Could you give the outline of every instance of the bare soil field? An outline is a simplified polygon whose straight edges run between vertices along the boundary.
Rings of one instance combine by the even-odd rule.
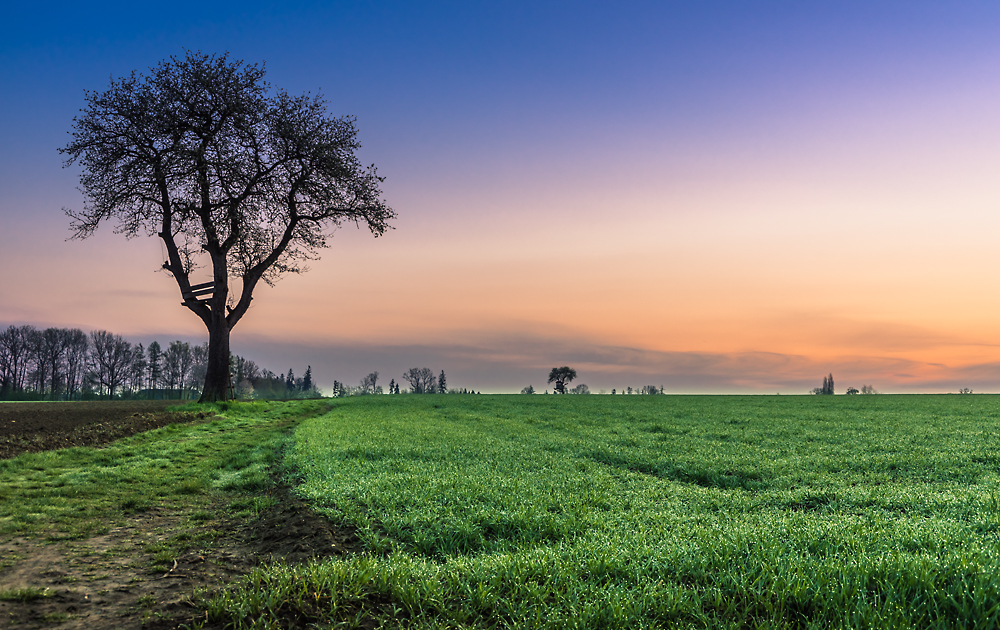
[[[0,620],[0,628],[56,628],[69,630],[182,628],[206,621],[192,601],[192,593],[218,590],[263,562],[279,560],[294,562],[358,552],[362,545],[353,530],[336,528],[277,482],[268,492],[274,505],[250,520],[230,517],[224,506],[206,505],[196,527],[192,527],[191,514],[163,504],[126,516],[103,534],[84,539],[61,539],[57,534],[46,539],[0,538]],[[169,411],[177,401],[118,401],[75,403],[0,403],[0,458],[70,446],[94,446],[176,422],[203,421],[207,414]],[[166,559],[154,551],[159,543],[176,549],[181,538],[184,551]]]
[[[25,452],[37,452],[75,446],[95,446],[177,422],[188,422],[203,415],[171,412],[170,407],[191,401],[167,400],[141,400],[134,401],[40,402],[22,402],[0,403],[0,459],[10,458]]]

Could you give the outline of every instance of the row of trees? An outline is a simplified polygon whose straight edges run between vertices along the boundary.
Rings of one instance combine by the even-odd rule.
[[[54,400],[67,400],[98,397],[134,396],[141,391],[163,397],[172,394],[178,397],[204,377],[205,348],[178,341],[172,341],[164,351],[156,340],[145,347],[141,344],[134,345],[119,335],[103,330],[92,331],[88,334],[79,329],[51,328],[39,330],[30,325],[10,326],[0,332],[0,398],[42,398]]]
[[[834,395],[834,380],[832,373],[823,378],[823,383],[821,387],[812,389],[812,394],[823,395]],[[846,391],[846,395],[855,395],[859,394],[866,395],[871,395],[880,393],[872,386],[865,383],[860,390],[854,387],[849,387]]]
[[[170,342],[165,349],[157,342],[133,344],[121,336],[102,330],[86,333],[79,329],[49,328],[40,330],[28,324],[0,330],[0,399],[34,399],[67,400],[98,398],[187,398],[197,394],[204,380],[207,367],[207,344],[193,345],[179,340]],[[277,375],[240,356],[231,355],[231,370],[236,396],[240,398],[291,398],[320,396],[312,380],[310,366],[302,378],[296,378],[291,369],[286,376]]]
[[[449,389],[447,385],[447,378],[443,369],[436,377],[430,368],[411,368],[403,375],[403,379],[409,384],[408,392],[415,394],[465,394],[477,392],[463,388],[459,389]],[[338,381],[334,381],[333,397],[380,394],[401,394],[400,383],[391,378],[386,392],[382,386],[378,385],[379,371],[374,371],[365,376],[358,387],[352,387]]]

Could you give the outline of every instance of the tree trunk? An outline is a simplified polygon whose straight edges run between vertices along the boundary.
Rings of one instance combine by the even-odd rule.
[[[230,330],[229,325],[224,316],[213,309],[209,331],[208,361],[204,386],[199,402],[211,402],[227,400],[232,396],[229,389],[230,379]]]

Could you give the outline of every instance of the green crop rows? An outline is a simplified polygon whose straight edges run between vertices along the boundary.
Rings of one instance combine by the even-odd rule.
[[[246,627],[286,627],[289,619],[323,626],[383,623],[393,627],[452,628],[476,627],[563,628],[720,627],[743,628],[996,627],[1000,619],[1000,442],[997,438],[999,399],[989,396],[724,397],[618,396],[385,396],[342,400],[327,414],[300,422],[287,457],[300,476],[298,492],[335,522],[359,527],[369,553],[297,567],[269,566],[256,571],[240,585],[205,602],[211,619]]]

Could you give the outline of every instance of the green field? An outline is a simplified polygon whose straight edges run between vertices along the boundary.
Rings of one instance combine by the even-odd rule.
[[[628,628],[655,627],[995,627],[1000,617],[1000,442],[997,438],[999,399],[985,396],[754,397],[584,396],[412,396],[356,398],[338,402],[330,413],[302,421],[296,429],[286,461],[297,469],[299,493],[336,522],[360,526],[370,553],[298,568],[278,566],[261,569],[208,604],[212,619],[277,628],[289,616],[321,623],[347,623],[369,618],[411,627]]]
[[[153,504],[182,512],[193,528],[221,504],[234,519],[253,519],[269,506],[261,498],[277,473],[311,504],[339,525],[358,527],[366,552],[302,565],[266,564],[224,590],[193,594],[192,627],[282,628],[297,627],[528,628],[985,628],[1000,625],[1000,398],[992,396],[436,396],[364,396],[338,400],[220,405],[216,419],[141,434],[102,449],[76,448],[0,461],[0,536],[82,540]],[[149,572],[164,572],[192,540],[179,536],[157,547]]]

